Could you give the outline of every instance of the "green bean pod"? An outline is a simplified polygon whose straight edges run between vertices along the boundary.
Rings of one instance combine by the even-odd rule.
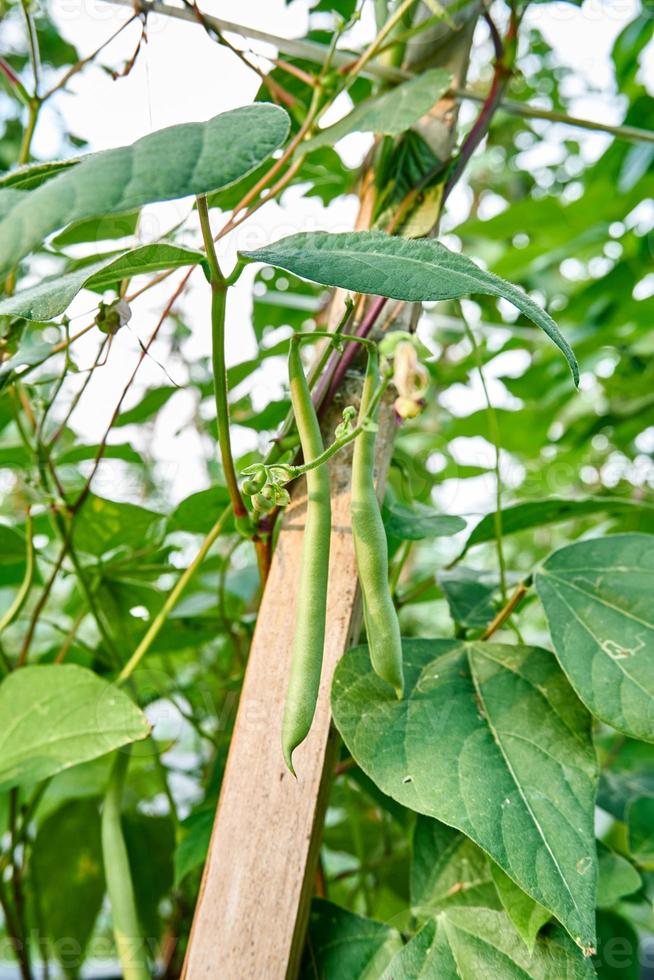
[[[293,774],[292,756],[294,749],[303,742],[309,732],[313,719],[318,696],[324,644],[331,523],[330,488],[328,468],[324,464],[306,473],[307,504],[297,603],[296,622],[291,668],[282,729],[282,744],[285,762]],[[323,442],[317,417],[303,368],[298,343],[291,341],[288,364],[291,400],[305,463],[323,453]]]
[[[376,432],[372,429],[363,431],[355,440],[352,468],[351,519],[358,575],[363,598],[366,629],[371,660],[375,673],[394,687],[398,697],[402,696],[404,685],[402,663],[402,649],[399,623],[389,587],[387,541],[374,482]],[[359,423],[369,416],[369,406],[379,383],[379,356],[376,350],[370,349],[360,405]]]
[[[105,876],[110,904],[114,938],[124,980],[151,980],[147,961],[145,939],[141,936],[129,861],[122,828],[121,816],[123,787],[130,758],[128,750],[121,750],[116,753],[102,810],[101,827],[102,850]]]

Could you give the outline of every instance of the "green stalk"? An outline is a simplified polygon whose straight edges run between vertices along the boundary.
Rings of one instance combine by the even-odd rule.
[[[5,613],[0,619],[0,634],[14,621],[22,609],[28,596],[33,581],[34,569],[34,554],[32,532],[32,518],[29,509],[26,515],[26,539],[27,543],[26,556],[26,568],[23,580],[19,590],[13,602]]]
[[[221,532],[227,519],[233,510],[229,504],[222,513],[203,541],[197,553],[192,561],[180,576],[131,657],[118,676],[117,683],[122,683],[130,677],[150,648],[156,637],[184,591],[189,582],[203,561],[210,548]]]
[[[232,455],[229,416],[228,392],[225,350],[225,324],[227,289],[227,283],[220,269],[216,253],[210,225],[207,201],[204,195],[197,198],[197,207],[209,269],[212,294],[211,313],[212,347],[212,360],[217,417],[218,436],[222,465],[228,490],[236,521],[248,518],[248,513],[241,496]]]
[[[496,488],[494,523],[495,537],[502,602],[505,603],[507,598],[507,584],[506,565],[503,546],[502,506],[501,453],[501,437],[496,413],[490,397],[484,374],[482,357],[475,336],[463,312],[460,301],[458,307],[465,333],[471,343],[472,349],[486,404],[486,412],[490,436],[495,450],[494,471]]]
[[[116,753],[102,812],[102,847],[105,876],[111,908],[114,938],[124,980],[151,980],[146,954],[145,938],[141,935],[128,856],[121,824],[122,794],[130,756],[129,750],[121,750]]]

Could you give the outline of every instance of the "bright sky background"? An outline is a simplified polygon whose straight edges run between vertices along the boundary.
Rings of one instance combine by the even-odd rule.
[[[153,15],[148,21],[148,41],[129,77],[115,81],[98,66],[91,66],[50,102],[40,121],[34,145],[37,156],[56,156],[62,127],[87,140],[92,151],[128,143],[158,128],[181,122],[204,119],[252,101],[260,80],[232,54],[209,39],[199,26]],[[638,0],[587,0],[581,9],[563,2],[530,7],[525,24],[539,26],[564,63],[573,66],[578,76],[569,94],[576,96],[572,109],[576,114],[619,123],[623,107],[612,93],[611,46],[617,34],[639,9]],[[135,334],[146,339],[177,277],[135,303],[130,329],[117,335],[108,367],[98,371],[73,422],[90,441],[100,437],[139,352]],[[271,201],[221,246],[224,264],[229,270],[236,247],[252,247],[293,231],[319,229],[344,230],[352,227],[357,203],[353,196],[324,208],[315,198],[304,199],[293,189],[285,194],[281,206]],[[180,392],[160,414],[148,449],[161,463],[172,501],[204,486],[199,438],[190,422],[193,405],[192,396]],[[94,50],[130,16],[130,9],[96,0],[54,0],[50,7],[62,32],[85,55]],[[297,0],[289,7],[283,0],[204,0],[204,12],[279,35],[301,37],[306,28],[308,3]],[[232,364],[251,356],[255,349],[249,326],[250,285],[255,271],[248,269],[235,291],[229,310],[228,358]],[[186,360],[209,353],[208,288],[199,270],[181,309],[194,332],[185,349]],[[530,152],[534,168],[570,132],[582,138],[586,154],[595,157],[606,145],[606,137],[543,124],[544,142]],[[141,227],[144,240],[156,238],[190,213],[190,200],[148,208]],[[133,496],[122,464],[107,462],[97,476],[96,492],[123,498]],[[132,54],[141,29],[134,23],[101,54],[99,62],[119,68]],[[484,510],[491,505],[492,484],[468,480],[464,503],[457,494],[457,508],[461,510]],[[145,386],[169,383],[155,360],[145,361],[127,407],[137,401]],[[258,379],[256,396],[261,403],[280,395],[283,373],[270,367]],[[453,228],[466,213],[466,189],[462,186],[450,199],[444,229]],[[89,293],[79,295],[72,310],[74,330],[86,324],[95,301]],[[363,157],[369,137],[353,136],[339,145],[351,166]],[[95,356],[96,340],[79,344],[81,366]],[[184,383],[184,365],[167,359],[166,368],[177,382]],[[370,16],[357,25],[355,42],[371,36],[372,24]],[[254,446],[257,438],[242,430],[236,433],[237,448]],[[156,361],[167,357],[165,342],[151,348]],[[500,399],[506,390],[491,379],[491,392]],[[273,50],[257,41],[251,49],[264,54]],[[648,59],[646,74],[654,78],[654,56]],[[191,223],[188,240],[191,245],[199,241]],[[136,437],[130,430],[121,430],[119,439]],[[486,453],[489,447],[480,440],[478,451]],[[463,108],[468,117],[474,110],[470,105]]]

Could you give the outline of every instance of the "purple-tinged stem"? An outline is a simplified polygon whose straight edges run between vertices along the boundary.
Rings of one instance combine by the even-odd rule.
[[[318,409],[330,403],[341,384],[358,351],[359,345],[355,343],[349,343],[341,355],[335,351],[330,359],[324,372],[314,390],[314,403]],[[354,333],[358,337],[364,338],[368,336],[379,317],[387,301],[387,297],[376,296]]]

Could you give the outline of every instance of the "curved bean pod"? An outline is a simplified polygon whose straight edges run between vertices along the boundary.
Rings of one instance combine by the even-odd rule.
[[[282,741],[284,757],[289,770],[294,774],[292,755],[295,748],[306,738],[313,720],[318,695],[323,656],[331,523],[330,489],[328,468],[324,465],[306,472],[307,490],[307,504],[297,604],[295,635],[293,645],[291,670],[283,720]],[[299,343],[292,339],[289,352],[289,378],[291,399],[304,459],[308,461],[323,453],[323,443],[318,421],[300,357]]]
[[[389,588],[387,542],[374,482],[376,431],[365,429],[355,440],[352,469],[351,516],[358,575],[363,597],[365,622],[372,665],[377,674],[393,686],[399,698],[403,694],[402,646],[398,619]],[[359,422],[369,416],[372,398],[379,384],[379,356],[377,350],[370,350],[359,412]]]

